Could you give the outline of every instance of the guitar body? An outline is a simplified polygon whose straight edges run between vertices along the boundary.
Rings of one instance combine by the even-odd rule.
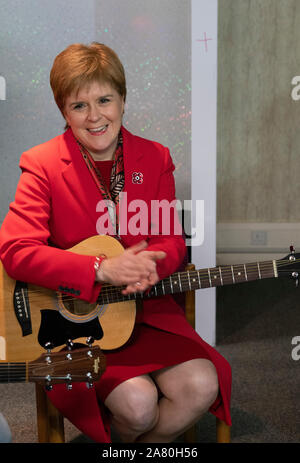
[[[102,305],[98,304],[90,304],[68,295],[63,297],[61,293],[33,285],[28,285],[28,296],[32,329],[32,333],[23,337],[21,328],[14,311],[14,293],[16,282],[9,277],[1,264],[0,269],[1,286],[0,291],[0,359],[8,362],[19,361],[29,361],[46,350],[38,343],[38,336],[41,325],[41,312],[51,310],[59,312],[61,317],[63,317],[76,327],[76,333],[80,332],[80,324],[84,325],[92,320],[100,323],[104,335],[100,340],[95,339],[94,343],[104,350],[115,349],[125,344],[132,332],[135,323],[136,305],[133,300]],[[109,236],[96,235],[83,241],[72,248],[68,250],[81,255],[96,255],[105,254],[108,258],[120,255],[124,250],[120,242]],[[85,343],[87,335],[86,331],[84,336],[72,337],[74,342]]]
[[[11,362],[16,361],[23,361],[32,360],[44,351],[38,343],[36,338],[39,327],[40,315],[40,311],[32,311],[31,316],[33,335],[22,337],[21,329],[15,314],[13,304],[13,295],[16,282],[8,276],[1,263],[0,270],[0,279],[1,283],[0,294],[0,360]]]
[[[176,272],[152,286],[151,290],[144,293],[134,293],[126,296],[122,295],[122,288],[106,284],[102,285],[96,304],[90,304],[69,294],[53,291],[36,286],[14,281],[6,273],[1,263],[0,268],[0,360],[8,362],[31,360],[43,352],[45,344],[51,341],[58,349],[70,339],[76,342],[85,343],[87,337],[93,337],[96,344],[103,350],[114,350],[124,345],[131,335],[134,326],[136,313],[136,299],[150,298],[194,290],[281,276],[292,277],[298,282],[300,271],[299,267],[300,257],[291,246],[291,254],[283,259],[244,264],[228,265],[205,269]],[[109,236],[96,235],[83,241],[69,250],[77,254],[97,256],[103,254],[110,258],[120,255],[124,250],[120,242]],[[28,317],[30,312],[30,328],[23,323]]]

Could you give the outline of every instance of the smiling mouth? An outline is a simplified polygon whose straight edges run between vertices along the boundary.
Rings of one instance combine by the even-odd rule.
[[[97,128],[91,128],[87,129],[89,133],[93,134],[97,134],[105,132],[108,126],[108,124],[105,125]]]

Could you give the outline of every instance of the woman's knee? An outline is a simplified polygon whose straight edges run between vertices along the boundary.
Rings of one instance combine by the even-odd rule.
[[[198,405],[200,409],[204,407],[209,408],[213,404],[217,397],[219,392],[219,385],[217,372],[212,362],[208,360],[204,359],[199,359],[199,361],[194,364],[193,374],[189,377],[189,381],[187,382],[186,387],[193,402],[196,407]]]
[[[133,430],[137,432],[144,432],[153,428],[158,420],[158,397],[157,390],[155,387],[150,393],[149,389],[146,394],[145,392],[140,390],[136,391],[132,391],[126,399],[128,402],[128,410],[129,412],[126,417],[129,427]]]
[[[119,388],[117,395],[112,393],[110,398],[106,402],[106,404],[112,413],[116,421],[120,422],[135,432],[144,432],[154,427],[158,419],[158,393],[155,385],[149,377],[138,377],[125,382],[122,388],[122,392]]]
[[[176,402],[181,402],[182,406],[194,410],[202,411],[206,408],[208,409],[218,396],[219,389],[218,376],[215,368],[212,362],[207,359],[194,359],[167,369],[155,375],[161,390],[166,397]]]

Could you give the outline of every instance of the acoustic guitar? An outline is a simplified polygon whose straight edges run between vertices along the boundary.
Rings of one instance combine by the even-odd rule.
[[[20,362],[8,363],[0,362],[0,383],[25,382],[31,382],[40,383],[46,386],[46,389],[50,390],[53,384],[62,383],[66,383],[67,389],[70,390],[73,382],[86,382],[87,387],[92,387],[94,381],[98,381],[105,369],[105,357],[99,346],[91,346],[87,348],[79,348],[72,351],[68,345],[68,350],[53,352],[50,349],[35,360],[30,362]]]
[[[291,254],[284,259],[234,265],[228,265],[191,271],[177,272],[160,281],[148,291],[124,296],[122,292],[123,287],[118,287],[107,284],[102,285],[96,304],[90,304],[74,296],[13,280],[7,274],[4,269],[0,267],[0,359],[9,361],[22,360],[31,360],[41,352],[46,343],[50,342],[55,347],[62,345],[68,338],[80,343],[88,336],[92,336],[102,350],[115,349],[123,345],[129,338],[134,327],[136,312],[136,302],[151,298],[193,290],[290,275],[298,281],[298,274],[294,268],[299,259],[292,248]],[[83,241],[68,251],[83,255],[94,255],[105,254],[108,258],[119,255],[124,251],[121,243],[111,236],[96,235]]]

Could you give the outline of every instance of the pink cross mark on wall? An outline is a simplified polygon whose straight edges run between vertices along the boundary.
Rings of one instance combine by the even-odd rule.
[[[197,41],[204,42],[205,42],[205,48],[206,52],[208,52],[208,48],[207,43],[209,40],[212,40],[212,38],[207,38],[206,36],[206,32],[204,32],[204,39],[197,39]]]

